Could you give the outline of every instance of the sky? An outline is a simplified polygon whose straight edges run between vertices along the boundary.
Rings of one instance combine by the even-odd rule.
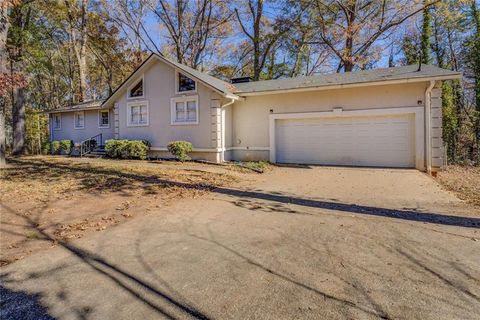
[[[161,28],[161,25],[154,13],[149,11],[145,18],[144,23],[149,35],[160,49],[168,40],[166,30]],[[387,67],[390,53],[390,49],[389,47],[381,53],[381,57],[374,65],[374,67]],[[238,43],[244,40],[245,38],[239,26],[235,27],[235,33],[225,41],[229,43]],[[265,15],[268,17],[273,17],[279,14],[279,9],[268,1],[267,0],[265,7]],[[404,25],[400,28],[399,33],[402,34],[407,27],[419,29],[415,22],[419,17],[411,19]],[[318,71],[323,72],[330,72],[335,71],[336,67],[332,66],[326,66]],[[281,51],[276,57],[277,62],[281,62],[285,60],[285,56]],[[401,51],[394,54],[394,60],[398,63],[402,56]],[[387,40],[379,39],[376,45],[383,46],[387,45]],[[216,63],[224,63],[227,61],[212,61]],[[154,49],[150,44],[149,49]]]

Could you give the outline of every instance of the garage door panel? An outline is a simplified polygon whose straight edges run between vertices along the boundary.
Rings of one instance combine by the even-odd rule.
[[[413,115],[397,116],[336,118],[288,119],[276,121],[275,135],[276,147],[276,156],[277,162],[292,163],[303,163],[337,165],[381,166],[390,167],[414,167],[414,120]]]

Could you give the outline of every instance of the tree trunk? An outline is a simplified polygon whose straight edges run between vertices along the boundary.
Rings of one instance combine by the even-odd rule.
[[[7,61],[8,54],[6,48],[6,43],[9,26],[9,23],[7,7],[7,1],[3,1],[0,5],[0,77],[4,78],[8,76],[8,65]],[[4,167],[6,163],[5,158],[6,144],[5,123],[5,97],[4,97],[7,93],[4,87],[2,91],[0,88],[0,167]]]
[[[69,26],[67,31],[69,34],[71,46],[72,46],[78,63],[79,79],[79,90],[80,96],[79,98],[80,102],[87,100],[87,93],[88,89],[87,78],[87,73],[86,48],[88,36],[87,33],[87,18],[88,0],[81,0],[80,8],[77,8],[76,2],[71,3],[68,1],[65,2],[69,21]]]
[[[431,14],[430,7],[427,7],[429,0],[424,0],[424,4],[425,8],[423,12],[423,19],[422,30],[421,41],[422,59],[421,63],[428,64],[431,62],[430,53],[430,39],[432,35],[432,31],[431,22],[432,19]]]
[[[77,54],[77,60],[79,68],[79,73],[80,93],[80,102],[83,102],[87,100],[87,64],[85,50],[85,46],[81,46],[79,54]]]
[[[6,144],[5,125],[5,112],[4,114],[5,106],[5,98],[0,96],[0,167],[4,167],[6,164],[5,154],[6,148]]]
[[[353,40],[355,29],[356,9],[356,1],[351,1],[348,6],[348,10],[346,14],[347,24],[344,55],[342,59],[344,66],[344,71],[349,72],[353,71],[354,65],[353,47],[354,43],[354,38]]]
[[[253,30],[254,34],[253,38],[254,52],[254,81],[258,81],[260,79],[261,69],[264,67],[260,65],[260,57],[261,53],[260,44],[260,37],[261,19],[263,15],[263,0],[258,0],[257,3],[256,14],[256,18],[254,15],[254,21]]]
[[[25,99],[24,88],[16,88],[14,92],[14,100],[12,106],[12,116],[13,140],[12,155],[20,155],[25,153],[25,140],[26,128],[25,103]]]

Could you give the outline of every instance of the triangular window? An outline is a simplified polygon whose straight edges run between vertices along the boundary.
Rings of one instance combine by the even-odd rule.
[[[178,92],[195,91],[196,89],[196,84],[194,80],[180,73],[178,73]]]
[[[135,98],[136,97],[143,97],[144,93],[143,86],[143,80],[140,80],[138,83],[131,88],[129,93],[129,97]]]

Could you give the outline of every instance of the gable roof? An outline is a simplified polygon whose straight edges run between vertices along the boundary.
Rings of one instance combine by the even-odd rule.
[[[418,65],[410,65],[408,66],[376,69],[334,74],[310,76],[304,76],[292,78],[284,78],[280,79],[239,83],[235,84],[236,89],[235,93],[241,96],[248,95],[271,93],[282,91],[292,91],[299,90],[344,87],[369,84],[389,84],[397,82],[418,82],[432,80],[436,80],[457,79],[462,77],[461,73],[436,67],[429,65],[422,65],[421,70],[418,72]]]
[[[168,59],[156,53],[152,53],[140,66],[136,68],[124,82],[103,102],[102,106],[108,106],[108,104],[115,100],[119,93],[129,82],[133,78],[143,70],[151,61],[159,60],[181,71],[186,75],[193,78],[222,95],[226,97],[238,100],[241,97],[239,97],[233,93],[235,88],[229,83],[192,68],[177,62]]]

